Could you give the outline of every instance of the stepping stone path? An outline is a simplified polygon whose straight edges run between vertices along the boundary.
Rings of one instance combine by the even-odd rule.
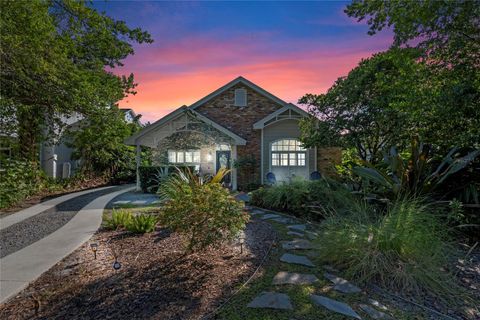
[[[259,215],[264,214],[266,213],[262,210],[256,209],[252,210],[250,212],[251,215]]]
[[[378,308],[379,309],[386,311],[389,309],[384,305],[379,302],[379,301],[372,299],[369,298],[368,301],[370,304]]]
[[[306,234],[307,238],[311,239],[309,240],[313,240],[317,239],[318,235],[317,233],[309,231],[306,231]]]
[[[312,284],[319,281],[319,280],[315,275],[311,274],[303,274],[297,273],[283,272],[284,271],[277,273],[277,274],[273,279],[273,280],[272,284],[277,285],[288,284],[301,285],[308,284]]]
[[[282,248],[288,250],[305,250],[312,249],[312,245],[311,245],[310,241],[303,239],[295,239],[291,241],[288,241],[282,244]]]
[[[343,293],[357,293],[361,292],[361,289],[356,286],[352,284],[348,281],[344,279],[328,273],[325,273],[324,276],[336,285],[333,288],[333,289]]]
[[[362,318],[348,305],[342,302],[331,299],[323,296],[315,295],[311,295],[310,297],[314,303],[320,306],[322,306],[334,312],[338,313],[358,319]]]
[[[280,223],[286,224],[291,223],[291,219],[284,217],[280,217],[278,218],[274,218],[270,220],[273,221]]]
[[[306,229],[306,225],[304,224],[298,224],[296,225],[291,225],[287,227],[289,230],[296,231],[304,232]]]
[[[287,253],[285,253],[280,257],[280,261],[291,264],[297,264],[306,266],[310,267],[314,267],[314,264],[305,256],[296,255]]]
[[[389,320],[393,319],[390,315],[386,314],[375,309],[374,308],[364,304],[360,304],[359,307],[372,318],[375,319],[389,319]]]
[[[246,307],[255,308],[264,308],[279,309],[292,310],[293,308],[288,295],[280,293],[270,292],[262,292],[259,296],[255,297],[253,301],[251,301]]]
[[[272,219],[276,218],[280,218],[280,215],[276,214],[266,214],[262,217],[260,218],[263,220]]]
[[[302,233],[297,232],[293,231],[288,231],[287,234],[289,235],[301,237],[304,237],[304,234]]]

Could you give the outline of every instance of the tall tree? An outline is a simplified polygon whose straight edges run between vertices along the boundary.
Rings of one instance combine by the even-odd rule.
[[[1,45],[0,52],[0,116],[15,121],[23,155],[33,160],[36,158],[38,144],[53,133],[62,125],[61,117],[77,112],[87,116],[94,116],[98,110],[110,107],[126,95],[134,92],[135,85],[133,75],[119,77],[106,69],[122,65],[122,60],[134,52],[132,43],[152,43],[150,35],[138,28],[130,29],[124,22],[115,20],[95,10],[82,1],[64,0],[33,0],[31,1],[0,1],[0,10]]]

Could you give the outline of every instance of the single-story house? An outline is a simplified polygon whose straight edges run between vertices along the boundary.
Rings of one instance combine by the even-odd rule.
[[[309,178],[313,171],[322,171],[331,165],[332,159],[338,162],[339,152],[323,151],[316,148],[304,148],[299,140],[300,135],[299,120],[310,115],[302,109],[277,97],[243,77],[238,77],[189,106],[182,106],[128,138],[126,144],[137,146],[137,188],[140,189],[138,169],[140,163],[141,145],[160,150],[169,165],[185,165],[194,166],[200,174],[213,174],[221,167],[227,167],[232,170],[229,180],[232,189],[245,189],[250,184],[266,184],[266,174],[272,172],[278,181],[288,181],[293,177]],[[189,144],[182,141],[181,134],[194,133],[194,142]]]

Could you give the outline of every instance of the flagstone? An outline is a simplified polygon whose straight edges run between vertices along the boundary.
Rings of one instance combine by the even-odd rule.
[[[304,237],[304,234],[302,233],[297,232],[293,231],[289,231],[288,230],[287,235],[297,236],[300,237]]]
[[[289,229],[293,231],[297,231],[304,232],[306,229],[306,225],[304,224],[298,224],[296,225],[292,225],[288,226],[288,230]]]
[[[311,295],[311,297],[312,301],[316,304],[324,307],[334,312],[358,319],[362,319],[361,318],[348,304],[335,300],[323,296],[315,295]]]
[[[297,264],[306,266],[310,267],[314,267],[314,264],[305,256],[297,255],[286,253],[280,257],[280,261],[291,264]]]
[[[309,231],[306,231],[306,234],[307,238],[311,239],[309,240],[313,240],[317,239],[318,235],[318,233]]]
[[[372,318],[375,319],[389,319],[389,320],[393,319],[391,316],[383,312],[377,310],[372,307],[369,306],[364,304],[360,304],[359,307]]]
[[[287,284],[294,284],[299,285],[308,284],[312,284],[319,281],[319,280],[315,275],[311,274],[291,273],[282,271],[277,273],[273,280],[272,284],[276,285]]]
[[[264,308],[279,309],[292,310],[293,308],[290,299],[287,294],[272,292],[263,292],[253,299],[247,306],[251,308]]]
[[[295,240],[285,242],[282,244],[282,248],[288,250],[305,250],[312,249],[312,245],[311,245],[310,241],[303,239],[293,239]]]
[[[280,215],[276,214],[266,214],[260,219],[264,220],[278,218],[280,218]]]
[[[291,219],[284,217],[280,217],[278,218],[274,218],[270,220],[273,221],[285,224],[291,223]]]
[[[336,285],[333,288],[333,289],[343,293],[357,293],[361,292],[361,289],[356,286],[352,284],[348,281],[342,278],[341,278],[329,273],[325,273],[324,276]]]

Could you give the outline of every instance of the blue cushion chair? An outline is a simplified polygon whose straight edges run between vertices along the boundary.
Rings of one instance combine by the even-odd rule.
[[[311,173],[310,176],[310,180],[316,181],[314,180],[320,180],[322,176],[321,176],[320,172],[316,171],[315,171]]]
[[[266,176],[267,182],[272,185],[276,184],[276,178],[274,173],[270,172],[268,172]]]

